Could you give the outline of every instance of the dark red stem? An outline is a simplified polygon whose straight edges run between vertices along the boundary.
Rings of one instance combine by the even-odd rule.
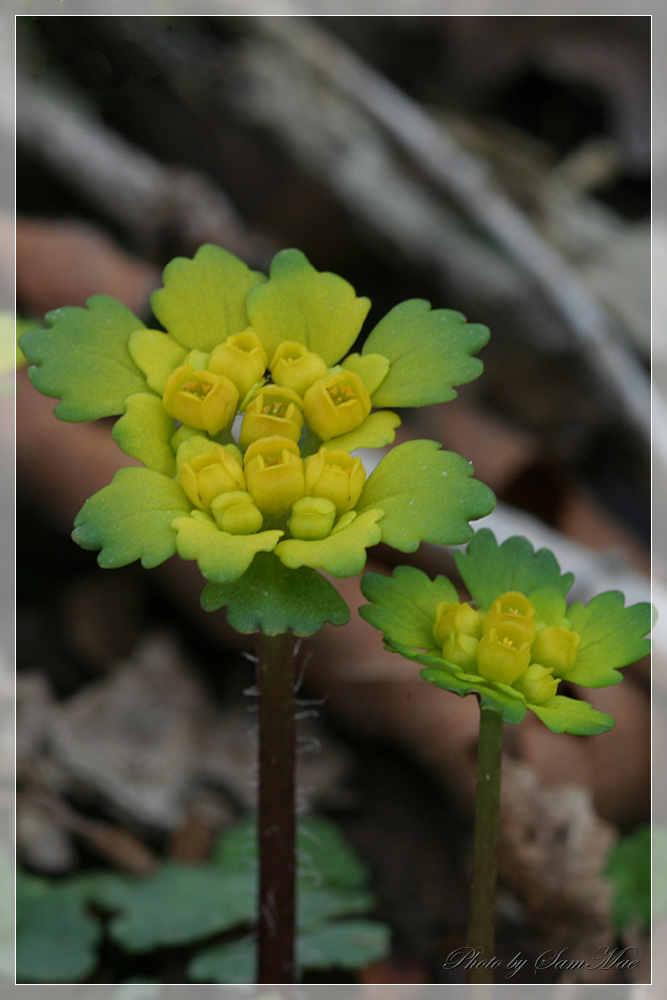
[[[294,637],[291,631],[274,636],[260,634],[258,672],[259,702],[259,769],[258,848],[260,871],[258,927],[258,983],[291,984],[295,983],[295,846],[296,829],[295,814],[295,772]]]

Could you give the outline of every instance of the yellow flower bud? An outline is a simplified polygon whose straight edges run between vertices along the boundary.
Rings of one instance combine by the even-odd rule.
[[[371,399],[360,377],[351,371],[343,371],[320,379],[309,388],[304,397],[304,414],[308,425],[324,441],[347,433],[358,427],[365,419],[371,411]]]
[[[305,491],[308,496],[326,498],[332,500],[338,515],[345,513],[353,508],[358,500],[364,485],[366,476],[361,459],[341,450],[331,450],[323,447],[316,453],[305,460]]]
[[[522,675],[514,681],[513,686],[519,692],[524,695],[529,703],[537,705],[546,702],[556,694],[559,682],[553,675],[552,671],[538,663],[531,663]]]
[[[259,339],[253,329],[249,329],[229,337],[212,351],[208,365],[209,370],[217,374],[227,376],[237,387],[240,397],[243,398],[252,386],[262,379],[267,366],[267,356]]]
[[[302,401],[291,389],[271,385],[262,388],[254,395],[246,410],[240,433],[240,444],[242,449],[263,438],[274,436],[286,437],[295,442],[299,440],[303,423],[303,416],[301,411]]]
[[[438,645],[442,645],[452,632],[457,632],[478,638],[482,635],[482,616],[468,603],[441,601],[437,606],[433,634]]]
[[[263,515],[254,503],[252,496],[244,491],[235,491],[222,494],[214,499],[211,505],[211,512],[219,528],[231,534],[251,534],[260,530],[263,523]]]
[[[548,626],[538,631],[533,642],[533,659],[551,670],[558,677],[564,676],[575,664],[580,637],[578,633],[561,626]]]
[[[183,365],[174,370],[167,381],[163,396],[163,403],[166,410],[171,416],[190,427],[206,431],[212,435],[217,434],[231,423],[236,413],[239,396],[236,386],[225,376],[202,370],[195,371],[191,365]]]
[[[288,388],[303,396],[313,383],[325,377],[328,371],[326,363],[320,356],[309,350],[302,344],[296,342],[284,341],[279,345],[269,366],[274,383]]]
[[[262,513],[271,518],[281,517],[291,509],[294,503],[304,495],[304,470],[298,447],[293,441],[286,437],[272,436],[254,442],[248,448],[245,455],[245,472],[247,487],[255,503]]]
[[[484,617],[483,626],[483,633],[489,632],[490,628],[514,622],[521,625],[525,641],[532,642],[536,632],[535,615],[535,609],[527,597],[519,592],[510,591],[505,593],[495,600],[491,607]]]
[[[525,670],[530,662],[531,654],[530,643],[526,640],[523,627],[518,623],[506,623],[490,629],[479,641],[478,652],[478,673],[487,679],[512,684]]]
[[[478,640],[472,636],[461,632],[451,632],[443,644],[443,658],[449,662],[453,663],[468,671],[476,669]]]
[[[198,454],[182,465],[179,477],[180,485],[192,503],[200,509],[207,511],[211,508],[212,501],[218,496],[229,491],[245,490],[245,480],[242,467],[232,453],[223,446],[217,445],[215,450]]]
[[[331,532],[336,516],[336,509],[334,504],[330,499],[306,496],[299,500],[293,505],[291,517],[288,524],[291,535],[296,538],[307,540],[317,540],[327,537]]]

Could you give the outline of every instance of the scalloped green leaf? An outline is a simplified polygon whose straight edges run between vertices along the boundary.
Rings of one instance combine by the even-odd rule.
[[[367,869],[356,856],[334,823],[324,817],[316,815],[306,815],[297,820],[297,880],[301,886],[316,888],[323,885],[340,889],[358,889],[365,886],[369,877]],[[214,848],[212,859],[215,864],[235,870],[245,870],[257,874],[257,824],[255,815],[249,815],[240,821],[230,830],[222,834]]]
[[[455,601],[459,600],[456,588],[445,576],[437,576],[433,581],[421,570],[408,566],[397,566],[390,576],[373,572],[367,573],[361,579],[361,591],[372,604],[359,607],[359,613],[362,618],[397,642],[420,649],[439,651],[432,634],[437,604],[441,601]]]
[[[421,542],[455,544],[467,541],[473,533],[467,521],[487,516],[495,505],[495,495],[486,485],[474,479],[472,465],[456,453],[442,450],[437,442],[426,440],[413,440],[396,446],[381,461],[366,482],[357,506],[360,511],[370,508],[381,508],[385,515],[381,522],[382,541],[404,552],[414,552]]]
[[[154,292],[151,301],[155,315],[176,341],[186,347],[209,351],[229,336],[246,329],[248,325],[246,297],[250,289],[265,281],[265,276],[248,268],[246,264],[223,248],[206,243],[198,249],[193,258],[177,257],[166,266],[163,276],[164,287]]]
[[[299,935],[296,945],[296,961],[299,970],[339,968],[344,969],[358,969],[385,956],[389,950],[392,930],[386,925],[373,920],[349,919],[318,926]],[[203,950],[193,959],[188,968],[188,974],[193,980],[203,983],[238,984],[255,982],[256,945],[252,939],[244,939],[210,947]]]
[[[359,427],[349,433],[327,441],[326,446],[331,450],[339,449],[349,452],[362,448],[381,448],[394,442],[396,435],[395,428],[401,425],[401,418],[390,410],[374,411],[367,417]]]
[[[81,895],[69,891],[67,883],[51,885],[44,881],[17,875],[16,892],[16,975],[18,983],[63,984],[83,982],[92,971],[97,961],[97,947],[101,934],[99,923],[87,913]]]
[[[624,595],[618,591],[608,591],[596,596],[585,606],[578,603],[571,606],[567,613],[570,627],[580,634],[581,638],[574,667],[567,674],[567,680],[591,688],[597,688],[617,683],[623,680],[619,670],[646,655],[650,650],[650,641],[645,637],[652,625],[652,607],[647,601],[624,608]]]
[[[471,540],[465,552],[456,552],[454,556],[458,569],[473,598],[479,606],[487,609],[498,596],[507,591],[514,590],[527,595],[540,588],[551,588],[564,595],[571,588],[575,576],[571,573],[561,574],[559,566],[553,553],[546,549],[535,551],[529,541],[521,536],[514,536],[499,545],[490,529],[480,529]]]
[[[506,686],[494,688],[484,682],[482,678],[475,679],[465,674],[457,674],[452,671],[436,667],[427,667],[420,671],[420,676],[436,686],[452,692],[462,697],[472,694],[478,695],[482,707],[490,709],[501,713],[505,723],[514,724],[520,723],[526,715],[527,704],[515,694],[510,692]]]
[[[298,926],[301,933],[340,917],[357,915],[366,913],[372,909],[375,901],[371,893],[361,890],[348,888],[344,889],[321,885],[308,885],[300,883],[297,890],[298,909],[297,914]]]
[[[526,594],[535,610],[535,622],[538,628],[551,625],[559,625],[565,627],[569,627],[566,602],[562,593],[552,587],[543,587]]]
[[[387,925],[371,920],[349,919],[334,922],[303,933],[299,937],[297,943],[297,965],[304,969],[323,969],[336,968],[355,969],[363,967],[386,956],[389,950],[391,938],[391,930]]]
[[[119,886],[115,896],[115,908],[120,911],[111,921],[109,929],[112,938],[129,952],[136,953],[172,945],[185,945],[253,920],[256,907],[256,878],[248,873],[222,871],[210,865],[195,866],[167,862],[157,873],[149,878]]]
[[[151,393],[139,393],[131,396],[126,400],[126,411],[116,422],[112,430],[112,436],[125,453],[139,460],[147,467],[169,477],[174,475],[176,468],[175,456],[170,441],[174,431],[174,421],[165,410],[160,398]]]
[[[346,624],[349,619],[349,610],[345,602],[332,585],[318,573],[309,568],[289,569],[272,554],[259,553],[245,574],[233,582],[222,584],[210,583],[205,587],[201,599],[202,607],[209,612],[225,606],[229,625],[240,633],[250,634],[259,630],[268,635],[280,634],[291,629],[298,636],[308,636],[317,632],[328,622],[334,625]]]
[[[553,732],[558,734],[569,733],[575,735],[595,735],[603,733],[614,727],[615,721],[612,717],[593,708],[589,703],[561,695],[557,695],[541,705],[529,705],[530,710]]]
[[[451,310],[432,310],[429,301],[414,299],[398,304],[381,320],[369,335],[363,347],[362,356],[377,353],[390,360],[390,370],[372,397],[373,405],[396,407],[420,406],[454,399],[457,394],[453,386],[470,382],[479,376],[483,369],[482,361],[472,357],[489,339],[489,329],[479,324],[468,324],[462,314]]]
[[[153,470],[139,467],[128,467],[119,470],[110,484],[88,499],[75,519],[72,539],[84,549],[99,550],[98,563],[104,568],[120,567],[139,559],[145,568],[157,566],[176,552],[176,533],[170,525],[177,516],[190,510],[190,502],[176,482]]]
[[[158,330],[146,329],[137,331],[129,337],[128,350],[137,367],[145,374],[148,387],[161,396],[164,391],[168,378],[175,369],[184,363],[187,355],[187,350],[168,334]]]
[[[65,421],[78,422],[124,413],[126,397],[146,390],[146,381],[129,354],[128,339],[133,332],[144,328],[144,324],[123,304],[106,295],[97,295],[87,299],[87,307],[63,307],[47,314],[48,329],[31,329],[21,337],[21,347],[31,364],[29,376],[34,386],[43,394],[61,400],[54,408],[54,415]]]
[[[177,533],[176,548],[181,558],[196,560],[202,575],[213,583],[228,584],[244,575],[259,552],[272,552],[282,534],[281,530],[269,530],[247,535],[234,535],[220,530],[213,519],[202,511],[194,510],[189,517],[177,517],[172,524]]]
[[[251,290],[248,296],[248,311],[253,328],[260,338],[270,360],[281,341],[296,341],[322,357],[328,365],[333,365],[343,357],[357,338],[370,307],[370,300],[357,296],[355,290],[345,279],[329,272],[318,272],[300,250],[286,249],[278,253],[272,260],[268,282]]]
[[[381,538],[381,527],[378,523],[383,518],[382,510],[367,510],[360,514],[346,527],[320,540],[302,540],[293,538],[282,541],[276,546],[275,553],[282,563],[291,570],[306,567],[322,570],[336,577],[346,577],[356,575],[362,571],[366,563],[368,548],[378,544]]]

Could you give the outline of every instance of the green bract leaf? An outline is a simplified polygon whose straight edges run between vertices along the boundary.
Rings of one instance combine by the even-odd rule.
[[[381,522],[382,541],[404,552],[414,552],[422,541],[443,544],[454,544],[466,541],[473,533],[467,521],[487,515],[495,506],[495,496],[487,486],[472,478],[473,469],[471,464],[455,453],[441,450],[439,443],[427,440],[415,440],[396,446],[382,460],[366,482],[357,506],[359,510],[379,507],[385,515]]]
[[[297,964],[304,969],[316,969],[343,968],[352,969],[361,968],[385,956],[389,949],[391,934],[390,927],[374,921],[358,920],[343,920],[306,932],[299,936],[297,944]]]
[[[169,335],[160,331],[147,329],[138,331],[130,336],[128,350],[137,367],[145,374],[148,387],[161,396],[164,391],[168,379],[171,374],[178,366],[183,364],[188,351]]]
[[[372,396],[373,404],[377,406],[404,407],[425,405],[454,399],[457,394],[453,386],[469,382],[480,375],[483,367],[481,361],[470,356],[478,351],[489,339],[489,330],[480,324],[468,324],[460,313],[449,310],[431,310],[430,303],[419,298],[401,303],[390,311],[371,332],[364,345],[362,356],[377,353],[389,359],[391,366],[386,377]]]
[[[118,471],[111,483],[88,499],[75,519],[72,538],[85,549],[101,549],[97,562],[104,568],[113,568],[125,565],[139,558],[144,568],[151,568],[163,562],[176,552],[176,534],[170,525],[176,516],[190,511],[190,503],[177,483],[152,469],[129,467]]]
[[[93,969],[97,959],[96,948],[100,935],[99,924],[84,910],[84,903],[80,895],[70,892],[67,885],[51,885],[41,880],[17,877],[16,918],[16,975],[18,983],[75,983],[83,981]]]
[[[331,450],[339,449],[350,452],[362,448],[380,448],[392,443],[395,439],[395,428],[400,425],[402,419],[396,414],[387,410],[372,412],[357,429],[326,442],[327,448]]]
[[[514,724],[521,722],[525,716],[527,707],[524,699],[505,685],[491,685],[482,678],[455,672],[450,670],[430,666],[420,671],[420,676],[439,687],[457,694],[462,697],[475,693],[479,696],[482,707],[501,712],[504,722]],[[428,662],[426,657],[412,656],[419,662]]]
[[[366,353],[362,355],[357,353],[346,356],[342,368],[355,372],[361,379],[370,395],[373,395],[382,383],[388,373],[390,366],[389,360],[382,355]]]
[[[126,412],[115,424],[112,431],[112,436],[124,452],[141,461],[145,466],[169,477],[174,475],[176,465],[174,454],[169,442],[173,434],[174,426],[173,420],[165,410],[160,399],[152,393],[140,393],[130,396],[126,401]]]
[[[179,517],[174,520],[173,525],[177,532],[176,547],[180,556],[185,559],[195,559],[203,575],[209,580],[215,583],[228,583],[235,581],[245,573],[259,552],[272,552],[283,532],[279,530],[269,530],[247,535],[234,535],[220,530],[213,519],[202,511],[196,510],[188,517]]]
[[[122,911],[110,922],[110,935],[129,952],[141,952],[164,946],[188,944],[253,919],[255,912],[255,877],[245,873],[222,872],[209,865],[199,866],[166,863],[155,876],[136,882],[127,882],[116,890],[114,907]]]
[[[127,396],[146,390],[146,382],[129,354],[127,344],[130,334],[145,326],[133,313],[118,301],[106,295],[97,295],[87,300],[87,307],[65,307],[49,313],[46,318],[50,325],[49,329],[33,329],[21,337],[21,346],[32,366],[29,370],[30,379],[37,389],[45,395],[61,399],[53,411],[62,420],[77,422],[123,413]]]
[[[581,635],[575,666],[566,675],[568,681],[592,688],[596,688],[617,683],[623,678],[618,669],[634,662],[648,653],[650,649],[650,641],[644,637],[651,628],[651,604],[641,603],[625,608],[623,594],[617,591],[608,591],[593,598],[587,605],[575,604],[568,611],[569,626]]]
[[[458,569],[472,596],[479,606],[488,609],[494,600],[501,594],[508,591],[518,591],[527,595],[539,588],[550,588],[562,594],[567,593],[575,579],[572,573],[560,575],[560,568],[553,554],[545,548],[535,552],[527,539],[517,536],[508,539],[499,546],[490,529],[481,529],[471,540],[465,553],[456,551],[455,558]]]
[[[362,571],[366,563],[367,556],[366,549],[378,543],[381,538],[381,529],[377,522],[382,519],[383,511],[375,509],[359,514],[349,525],[323,539],[305,541],[297,539],[290,539],[280,542],[276,547],[275,553],[282,563],[291,570],[304,566],[322,570],[336,577],[354,576]]]
[[[166,267],[163,274],[164,286],[153,294],[151,301],[155,315],[177,341],[185,347],[209,351],[228,337],[247,328],[246,295],[251,288],[266,280],[260,273],[252,271],[241,261],[226,250],[207,243],[198,249],[192,260],[182,257],[175,258]]]
[[[298,636],[312,635],[321,629],[326,622],[336,625],[345,624],[349,619],[349,609],[334,587],[321,575],[307,568],[289,570],[272,554],[260,554],[255,558],[247,572],[233,583],[221,584],[210,583],[204,589],[201,600],[204,610],[212,611],[225,606],[230,626],[245,635],[259,630],[268,635],[280,634],[290,629]]]
[[[423,572],[415,567],[400,566],[395,568],[391,577],[372,572],[364,575],[361,581],[362,594],[373,604],[359,607],[359,615],[385,634],[391,634],[392,640],[417,649],[438,649],[433,636],[436,608],[440,601],[458,601],[458,595],[455,587],[446,577],[439,576],[432,580]]]
[[[278,252],[272,261],[269,280],[266,284],[255,288],[248,294],[248,311],[253,328],[260,338],[270,360],[281,341],[294,341],[305,345],[331,365],[340,360],[354,343],[370,307],[370,301],[366,298],[357,297],[354,288],[342,278],[329,272],[318,272],[308,261],[303,253],[294,248]]]
[[[547,727],[555,733],[568,733],[578,735],[595,735],[608,731],[616,724],[612,717],[593,708],[589,703],[570,698],[566,696],[557,695],[542,705],[530,705],[529,707]]]
[[[565,599],[560,590],[550,587],[544,587],[530,592],[528,596],[535,610],[535,621],[538,628],[550,625],[557,625],[565,627],[569,627],[567,616],[567,607]]]

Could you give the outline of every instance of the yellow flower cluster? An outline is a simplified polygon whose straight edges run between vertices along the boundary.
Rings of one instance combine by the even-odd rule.
[[[487,680],[501,682],[512,686],[532,704],[543,704],[555,695],[559,682],[575,664],[580,637],[577,632],[560,625],[538,627],[535,620],[535,609],[526,596],[518,592],[508,591],[497,598],[486,613],[477,610],[467,603],[442,601],[437,606],[433,635],[442,649],[443,658],[470,673],[476,673]]]
[[[270,362],[256,333],[251,328],[228,338],[211,352],[205,368],[197,369],[191,364],[180,364],[168,378],[162,398],[166,410],[172,417],[189,427],[214,437],[231,426],[239,408],[243,413],[238,446],[231,444],[209,446],[180,465],[179,482],[194,506],[211,514],[221,529],[234,534],[251,534],[290,516],[286,526],[294,538],[313,540],[327,537],[336,528],[344,527],[355,516],[350,514],[359,498],[366,478],[361,460],[340,449],[323,444],[317,453],[302,459],[299,446],[304,426],[326,442],[357,429],[370,413],[371,399],[359,375],[344,369],[330,371],[322,358],[298,342],[281,342]],[[272,380],[265,381],[267,367]]]

